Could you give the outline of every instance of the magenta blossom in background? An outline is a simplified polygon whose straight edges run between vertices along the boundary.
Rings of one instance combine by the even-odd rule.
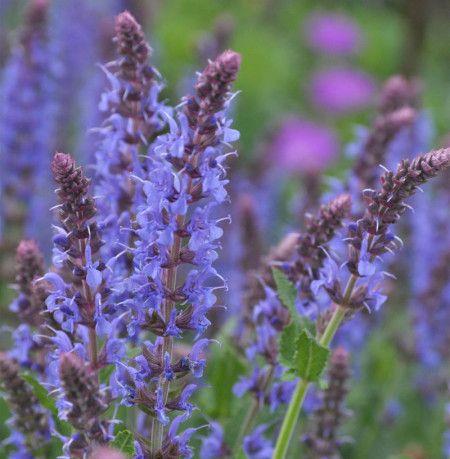
[[[290,118],[285,121],[279,130],[272,144],[270,156],[272,162],[276,165],[294,172],[308,174],[317,174],[326,168],[335,158],[338,152],[339,147],[337,138],[333,131],[325,126],[314,122],[299,118]]]
[[[310,47],[317,52],[333,55],[343,55],[354,54],[361,48],[362,36],[359,26],[350,18],[342,14],[332,13],[321,13],[315,12],[306,20],[305,27],[306,38]]]
[[[333,68],[320,71],[313,75],[310,90],[311,88],[310,96],[313,103],[316,107],[335,115],[344,114],[358,110],[368,105],[372,102],[376,86],[372,77],[364,72],[349,68]]]

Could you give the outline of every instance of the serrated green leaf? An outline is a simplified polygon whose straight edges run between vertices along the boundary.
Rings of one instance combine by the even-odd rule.
[[[296,344],[300,329],[298,323],[292,321],[288,326],[284,328],[280,335],[279,344],[279,359],[281,364],[289,368],[295,367],[296,364],[295,359],[296,349]]]
[[[50,411],[54,420],[57,431],[63,435],[70,435],[72,430],[69,423],[60,419],[58,411],[55,400],[50,396],[46,388],[37,380],[35,376],[30,373],[25,373],[20,376],[31,386],[31,387],[35,396],[43,407]]]
[[[318,343],[314,337],[309,334],[305,329],[298,336],[296,344],[297,351],[295,355],[296,367],[297,375],[307,381],[314,382],[318,381],[326,365],[329,353],[329,350]]]
[[[312,336],[316,336],[316,324],[311,320],[307,317],[303,316],[299,316],[300,329],[304,329],[308,331]]]
[[[280,376],[281,381],[292,381],[296,379],[297,377],[297,375],[295,369],[291,368],[283,373],[281,377]]]
[[[116,434],[114,439],[112,443],[111,442],[112,447],[113,447],[119,451],[131,456],[135,454],[134,439],[133,433],[125,429],[120,431]]]
[[[297,297],[298,292],[295,286],[287,277],[283,272],[278,269],[274,268],[272,270],[273,277],[276,285],[278,295],[281,301],[289,310],[293,318],[299,316],[295,306],[295,301]]]

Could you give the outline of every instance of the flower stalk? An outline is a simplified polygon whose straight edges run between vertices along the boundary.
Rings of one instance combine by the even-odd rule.
[[[424,183],[445,169],[450,165],[450,149],[440,149],[421,155],[411,161],[404,160],[399,164],[396,172],[386,171],[381,178],[381,186],[378,191],[370,190],[365,190],[362,195],[367,203],[363,217],[349,227],[349,237],[347,241],[349,248],[348,260],[346,264],[350,274],[344,293],[342,294],[339,280],[333,277],[325,287],[326,291],[335,304],[334,312],[322,335],[319,340],[319,344],[328,348],[347,313],[375,303],[375,309],[379,306],[374,293],[370,292],[369,281],[361,285],[357,285],[358,279],[374,277],[376,268],[373,264],[377,257],[398,247],[395,236],[388,232],[390,225],[396,223],[409,206],[404,201],[416,192],[420,184]],[[309,382],[302,379],[298,383],[284,419],[277,441],[273,459],[283,459],[286,455],[292,435],[296,425],[309,384]]]

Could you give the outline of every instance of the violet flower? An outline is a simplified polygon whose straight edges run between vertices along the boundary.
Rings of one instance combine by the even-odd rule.
[[[309,45],[314,51],[331,55],[343,55],[354,54],[360,50],[362,43],[362,32],[356,23],[349,17],[342,14],[332,13],[316,12],[309,17],[304,26],[307,40]]]
[[[398,248],[401,243],[400,239],[390,231],[390,226],[398,221],[402,215],[409,207],[405,202],[406,198],[414,195],[420,185],[447,168],[450,164],[450,149],[442,149],[433,151],[417,157],[412,161],[405,160],[399,164],[396,172],[387,171],[381,178],[381,187],[378,191],[370,190],[364,190],[363,195],[366,205],[363,216],[355,223],[351,223],[348,227],[348,236],[346,240],[348,247],[348,254],[346,263],[340,268],[332,258],[328,259],[320,279],[314,282],[314,289],[324,288],[333,303],[345,309],[349,315],[362,309],[377,310],[387,298],[383,291],[383,280],[386,274],[380,265],[381,256]],[[346,270],[350,272],[350,278],[345,282],[346,275],[343,270],[344,265]]]
[[[285,121],[275,138],[271,148],[270,159],[273,164],[277,166],[285,169],[291,173],[296,172],[302,174],[317,174],[323,171],[331,164],[336,157],[338,152],[338,141],[333,131],[326,127],[314,122],[298,118],[290,118]]]
[[[33,0],[27,9],[25,24],[20,36],[20,42],[16,47],[4,71],[2,86],[0,140],[0,193],[2,200],[0,223],[3,250],[9,253],[13,251],[20,237],[25,234],[32,235],[35,230],[41,246],[45,250],[49,243],[50,218],[45,218],[49,206],[49,164],[52,147],[52,133],[53,119],[51,111],[51,64],[49,60],[47,37],[47,2],[40,0]],[[42,117],[46,117],[46,123],[41,124]]]
[[[264,436],[264,432],[266,431],[267,427],[266,425],[261,425],[254,430],[251,434],[244,439],[243,445],[243,449],[248,459],[271,459],[273,452],[273,447],[272,443],[269,439]]]
[[[103,93],[99,108],[107,116],[100,130],[101,140],[100,147],[96,154],[95,175],[96,193],[99,197],[98,201],[99,217],[103,230],[105,245],[103,251],[106,257],[115,256],[129,244],[130,232],[123,229],[130,227],[136,212],[136,206],[144,201],[141,183],[133,179],[133,175],[143,178],[145,166],[141,158],[155,134],[163,127],[164,123],[161,113],[163,107],[158,100],[162,86],[158,73],[148,62],[151,51],[140,26],[129,12],[124,12],[117,16],[115,27],[115,40],[118,57],[115,61],[108,63],[103,69],[110,83],[110,89]],[[129,264],[125,258],[125,265]]]
[[[77,422],[81,415],[74,412],[81,401],[72,389],[78,377],[84,381],[85,396],[104,389],[98,386],[97,372],[107,364],[114,363],[123,356],[121,340],[116,337],[118,324],[117,311],[108,299],[109,294],[108,279],[111,268],[101,261],[99,253],[102,243],[100,233],[95,219],[96,211],[93,198],[89,194],[89,182],[81,168],[77,167],[71,156],[63,153],[56,153],[52,163],[52,172],[59,187],[56,192],[59,200],[58,215],[60,226],[56,228],[57,234],[54,239],[54,270],[44,275],[42,279],[46,283],[49,293],[46,300],[47,310],[55,322],[52,335],[45,335],[41,338],[50,345],[47,385],[55,386],[59,391],[59,407],[62,417],[68,413],[68,418],[78,431],[74,437],[67,439],[64,447],[69,455],[76,454],[81,457],[90,450],[93,442],[106,442],[108,435],[106,429],[98,427],[98,423]],[[100,338],[103,345],[100,349]]]
[[[196,342],[189,353],[176,360],[173,355],[174,340],[190,330],[200,337],[209,325],[207,314],[216,302],[215,289],[224,287],[224,281],[212,266],[217,257],[218,240],[223,234],[219,225],[222,220],[215,209],[227,200],[224,162],[228,155],[229,143],[238,139],[238,133],[230,128],[230,121],[225,118],[225,110],[229,104],[231,85],[235,79],[240,63],[240,56],[232,51],[226,51],[209,64],[199,76],[195,88],[195,94],[186,98],[176,113],[176,119],[169,118],[169,133],[158,137],[150,147],[148,157],[148,172],[143,180],[138,178],[145,194],[146,202],[139,206],[136,214],[135,247],[132,251],[134,270],[127,283],[133,295],[123,303],[132,312],[128,328],[131,335],[137,335],[140,330],[153,332],[157,337],[155,341],[145,346],[143,354],[118,367],[116,378],[124,403],[144,406],[147,413],[153,413],[155,419],[154,444],[141,446],[151,449],[154,455],[164,450],[178,438],[180,454],[188,453],[187,444],[181,446],[186,437],[172,436],[173,424],[164,436],[164,428],[169,422],[169,411],[185,411],[188,415],[192,408],[186,399],[193,388],[177,397],[169,396],[169,386],[172,381],[190,373],[195,377],[201,377],[205,363],[204,353],[209,341],[204,338]],[[177,278],[178,268],[184,265],[188,269],[181,283]]]
[[[375,91],[375,84],[372,77],[360,70],[343,68],[330,68],[313,74],[311,83],[310,92],[311,100],[315,107],[328,113],[335,115],[341,115],[360,110],[369,105],[372,101]]]

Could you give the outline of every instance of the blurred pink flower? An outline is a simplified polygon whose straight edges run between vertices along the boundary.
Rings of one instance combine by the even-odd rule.
[[[307,41],[311,48],[318,52],[334,55],[343,55],[352,54],[356,52],[360,49],[362,40],[360,28],[351,18],[342,14],[334,13],[320,13],[316,12],[311,15],[305,24],[305,29]]]
[[[333,131],[326,126],[300,118],[289,118],[283,124],[279,130],[271,146],[270,157],[273,164],[293,172],[308,174],[316,174],[321,172],[333,161],[337,154],[339,146],[337,138]]]
[[[320,71],[313,75],[311,83],[311,98],[313,103],[319,108],[333,114],[343,114],[360,109],[368,105],[373,99],[375,88],[374,78],[362,71],[349,68],[331,68],[331,69]]]

